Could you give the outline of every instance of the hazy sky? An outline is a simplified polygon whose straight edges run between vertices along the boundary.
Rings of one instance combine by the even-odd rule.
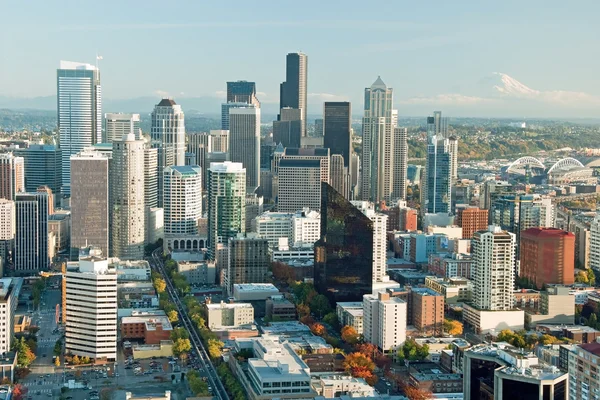
[[[362,105],[362,91],[379,76],[395,89],[395,100],[410,102],[412,98],[429,99],[439,95],[484,96],[472,88],[495,71],[502,72],[539,91],[567,91],[596,96],[600,95],[599,15],[600,1],[504,0],[492,2],[476,0],[436,1],[363,0],[243,1],[21,1],[0,0],[3,26],[0,36],[0,95],[22,97],[55,95],[55,71],[61,59],[94,63],[96,51],[105,58],[100,62],[104,96],[110,98],[169,95],[176,97],[214,96],[225,89],[225,81],[243,79],[256,81],[262,102],[278,102],[279,84],[284,78],[285,53],[303,50],[309,57],[308,91],[313,102],[322,99],[350,99]]]

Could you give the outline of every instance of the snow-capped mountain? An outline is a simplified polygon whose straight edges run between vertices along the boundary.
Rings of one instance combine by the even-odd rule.
[[[493,75],[498,81],[493,87],[496,91],[503,95],[507,95],[511,96],[532,98],[540,95],[540,91],[531,88],[525,85],[514,78],[504,73],[494,72]]]

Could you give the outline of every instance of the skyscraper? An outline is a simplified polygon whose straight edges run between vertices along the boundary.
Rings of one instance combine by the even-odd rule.
[[[307,56],[302,53],[288,53],[286,59],[286,81],[280,84],[280,109],[288,107],[302,110],[302,115],[301,119],[302,123],[302,137],[306,136],[307,106]]]
[[[208,133],[204,132],[195,132],[187,134],[187,152],[194,153],[196,156],[197,165],[201,167],[202,171],[202,186],[204,192],[207,188],[208,174],[208,169],[210,165],[209,154],[216,152],[228,154],[229,150],[229,130],[212,130]]]
[[[229,250],[228,259],[228,270],[226,276],[226,286],[229,294],[232,294],[234,284],[254,283],[264,283],[268,282],[269,269],[270,265],[270,257],[267,239],[260,238],[255,234],[239,234],[234,237],[229,238],[228,245]]]
[[[36,191],[39,186],[46,185],[51,189],[55,196],[55,202],[60,197],[62,181],[62,169],[61,149],[53,145],[45,145],[35,144],[28,147],[29,148],[15,150],[15,155],[23,157],[24,161],[25,191],[30,192]]]
[[[144,152],[144,195],[145,217],[145,227],[146,233],[145,242],[154,242],[149,239],[156,237],[152,231],[153,227],[150,221],[151,209],[155,209],[158,205],[158,179],[157,175],[158,171],[158,149],[154,148],[150,148],[148,143],[145,143]]]
[[[151,133],[152,147],[158,149],[158,206],[162,208],[163,194],[163,169],[168,166],[181,166],[185,165],[185,129],[184,114],[180,105],[178,105],[171,99],[162,99],[155,107],[152,113],[151,120],[152,118]]]
[[[260,186],[260,109],[253,105],[248,105],[243,107],[233,108],[229,109],[230,118],[229,154],[231,162],[241,163],[246,171],[246,184],[250,193]]]
[[[240,232],[245,232],[246,177],[246,170],[241,163],[228,162],[210,164],[208,176],[208,216],[209,226],[208,230],[209,252],[209,257],[214,260],[216,255],[217,243],[228,243],[229,238],[234,237]]]
[[[473,298],[475,307],[480,310],[499,311],[508,311],[514,309],[514,288],[515,266],[516,235],[502,230],[497,226],[491,226],[487,231],[480,231],[475,233],[472,242],[472,252],[475,270],[473,286],[474,290]]]
[[[113,156],[110,168],[112,235],[112,256],[125,260],[139,260],[144,258],[145,224],[145,157],[143,140],[136,140],[133,132],[124,135],[119,139],[113,140]]]
[[[349,176],[347,172],[348,168],[344,166],[344,159],[342,155],[338,154],[331,154],[330,178],[330,182],[334,189],[345,197],[345,198],[350,199],[349,186]]]
[[[387,246],[388,216],[384,214],[376,212],[375,209],[374,204],[366,201],[352,201],[351,204],[362,212],[367,217],[372,221],[372,239],[371,237],[373,259],[372,262],[372,269],[373,273],[372,278],[372,282],[380,282],[389,281],[387,274]]]
[[[173,166],[164,168],[164,230],[166,246],[170,249],[185,249],[198,251],[205,246],[200,246],[198,224],[199,220],[202,216],[202,186],[201,182],[202,176],[200,166]]]
[[[65,61],[60,61],[60,67],[57,71],[57,108],[59,136],[59,142],[62,153],[62,193],[69,197],[71,193],[70,186],[71,156],[77,154],[85,148],[102,141],[102,95],[100,81],[100,72],[97,67],[89,64]]]
[[[302,128],[302,110],[294,108],[287,107],[281,109],[277,121],[273,121],[273,141],[277,144],[281,143],[285,147],[295,147],[299,148],[301,146]]]
[[[324,135],[324,147],[329,148],[331,155],[338,154],[342,156],[344,160],[344,166],[349,168],[350,159],[352,154],[351,135],[351,102],[325,102],[324,105],[323,131]]]
[[[77,260],[81,249],[91,246],[99,248],[104,255],[109,254],[109,160],[108,156],[92,149],[86,149],[71,157],[71,260]]]
[[[256,96],[256,86],[255,82],[252,82],[241,80],[237,81],[233,81],[227,82],[227,103],[242,103],[253,104],[260,108],[260,103]]]
[[[382,200],[391,201],[393,186],[393,173],[394,137],[392,115],[393,89],[387,87],[379,76],[371,87],[365,89],[365,98],[363,124],[362,171],[361,190],[362,200],[369,200],[377,203]]]
[[[425,173],[426,181],[422,186],[424,190],[422,193],[425,200],[425,206],[423,209],[425,213],[451,213],[451,201],[452,173],[453,169],[452,162],[453,158],[449,140],[442,138],[428,130],[428,138],[426,168]],[[434,117],[428,117],[428,125],[432,127],[431,121]]]
[[[374,257],[373,240],[373,221],[325,182],[321,182],[321,238],[315,245],[314,282],[319,293],[326,295],[332,302],[349,301],[362,301],[363,295],[372,293],[373,281],[373,261]]]
[[[393,184],[392,199],[397,200],[406,200],[407,176],[408,148],[408,137],[407,128],[394,127],[394,144],[393,163],[394,167],[393,172]]]
[[[34,193],[18,193],[15,199],[16,221],[15,247],[14,260],[15,272],[20,275],[32,275],[47,268],[50,262],[48,254],[48,197],[46,192],[36,192]]]
[[[16,193],[23,192],[25,191],[25,175],[24,160],[22,157],[18,157],[9,152],[0,154],[0,198],[11,200],[14,200]]]
[[[118,140],[121,140],[123,136],[133,132],[136,141],[142,139],[142,133],[140,127],[140,114],[106,113],[104,117],[105,127],[105,136],[103,139],[103,143],[111,143]]]

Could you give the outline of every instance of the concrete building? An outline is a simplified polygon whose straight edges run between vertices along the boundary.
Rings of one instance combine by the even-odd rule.
[[[291,242],[293,247],[298,248],[308,247],[312,248],[315,242],[317,242],[320,238],[321,216],[319,212],[305,208],[295,213],[292,217],[292,229]]]
[[[274,212],[269,211],[262,214],[254,219],[252,225],[252,230],[260,237],[268,240],[270,249],[278,248],[281,238],[286,239],[290,242],[292,242],[292,213]]]
[[[155,243],[157,234],[156,224],[152,224],[150,220],[152,212],[151,210],[158,208],[158,149],[149,147],[147,142],[144,149],[144,195],[145,217],[145,222],[146,236],[145,241],[148,243]]]
[[[224,303],[223,302],[216,304],[208,304],[206,305],[208,316],[207,326],[212,330],[218,330],[239,327],[243,325],[248,325],[254,323],[254,309],[250,303]]]
[[[567,400],[569,392],[569,375],[552,366],[540,362],[533,353],[525,353],[522,349],[518,349],[505,343],[494,343],[474,346],[464,351],[463,380],[463,395],[465,400],[486,399],[504,400],[521,399],[554,399]]]
[[[283,147],[287,147],[300,148],[302,144],[302,130],[305,125],[305,121],[303,121],[302,110],[300,109],[288,107],[285,107],[280,109],[277,120],[273,121],[273,139],[274,143],[283,145]]]
[[[229,294],[233,293],[233,284],[260,283],[266,283],[268,278],[270,259],[268,248],[268,243],[265,239],[261,239],[252,234],[239,234],[234,238],[230,238],[228,244],[229,256],[226,287]]]
[[[172,326],[164,312],[161,310],[158,311],[144,312],[134,311],[131,316],[121,318],[120,332],[122,340],[142,340],[144,344],[159,344],[164,340],[170,340],[170,336],[173,330]]]
[[[589,266],[595,270],[600,270],[600,213],[596,215],[596,216],[590,224],[589,235]]]
[[[7,199],[0,199],[0,259],[3,265],[7,260],[9,253],[13,250],[16,230],[16,215],[15,202]]]
[[[96,360],[103,360],[116,361],[117,357],[117,275],[115,269],[109,269],[108,259],[95,255],[89,257],[80,259],[78,263],[74,263],[73,269],[67,267],[66,280],[66,314],[65,353],[70,354],[89,357]]]
[[[16,274],[23,275],[31,275],[36,274],[41,270],[46,270],[50,264],[48,240],[48,195],[44,192],[37,192],[33,193],[17,193],[15,200],[15,230],[14,251],[13,260]]]
[[[266,300],[265,305],[265,314],[267,319],[272,320],[282,321],[289,320],[296,320],[296,306],[282,295],[278,295],[276,296],[272,296]]]
[[[472,239],[475,232],[487,229],[488,223],[488,210],[472,206],[462,205],[457,205],[456,210],[456,218],[455,223],[462,228],[462,239]]]
[[[295,212],[305,207],[319,211],[321,204],[321,182],[330,183],[330,158],[329,149],[321,148],[302,149],[298,148],[286,148],[277,165],[278,186],[277,197],[277,209],[281,212]]]
[[[1,310],[0,325],[2,328],[0,332],[0,351],[3,355],[11,350],[15,340],[14,333],[15,333],[14,326],[15,313],[18,303],[18,299],[23,282],[22,278],[16,278],[4,278],[0,279],[0,312]]]
[[[375,209],[373,203],[362,201],[352,201],[351,203],[360,210],[372,221],[373,233],[373,240],[372,244],[373,248],[373,282],[385,282],[389,281],[386,271],[387,251],[387,215],[375,212]]]
[[[146,218],[145,202],[144,145],[143,140],[136,140],[134,134],[130,132],[119,138],[112,137],[113,149],[113,156],[110,168],[112,235],[112,256],[127,260],[136,260],[143,259],[146,234],[145,222]],[[130,124],[133,130],[133,118]],[[115,131],[118,127],[114,126]]]
[[[198,166],[173,166],[164,168],[163,175],[164,187],[163,191],[164,221],[164,234],[166,247],[175,250],[182,249],[197,251],[205,247],[205,240],[200,238],[198,224],[202,214],[202,196],[201,171]]]
[[[464,278],[440,278],[431,276],[425,277],[425,286],[430,289],[443,296],[446,305],[453,305],[471,302],[472,300],[472,294],[473,290],[471,281]]]
[[[600,390],[600,381],[596,373],[598,363],[600,363],[600,343],[594,341],[593,343],[581,344],[568,354],[569,390],[568,392],[569,400],[578,400],[576,399],[587,400],[594,399]]]
[[[542,324],[573,325],[575,322],[575,297],[570,294],[570,288],[567,286],[549,286],[546,291],[541,293],[540,306],[539,312],[531,311],[526,311],[525,316],[525,322],[527,327],[532,329],[537,325]]]
[[[85,149],[79,153],[71,156],[70,181],[71,209],[71,260],[78,260],[79,250],[91,246],[99,247],[103,254],[109,254],[109,210],[110,206],[109,169],[110,160],[108,156],[92,149]]]
[[[344,165],[344,160],[342,156],[338,154],[332,154],[331,157],[330,174],[330,178],[331,184],[334,189],[346,197],[346,198],[350,198],[349,191],[349,183],[348,178],[347,169]]]
[[[399,216],[399,230],[402,231],[408,231],[408,232],[417,230],[417,210],[412,208],[401,208],[399,211],[400,215]]]
[[[163,189],[163,171],[165,167],[172,166],[185,166],[185,123],[184,114],[180,105],[177,105],[173,99],[162,99],[155,107],[151,115],[151,147],[157,149],[158,168],[157,201],[157,206],[162,207],[164,198]]]
[[[185,261],[177,261],[177,271],[185,277],[190,284],[205,285],[213,285],[216,281],[216,263],[213,261],[204,260],[192,261]]]
[[[249,192],[253,192],[256,188],[260,186],[260,108],[250,104],[242,107],[229,108],[229,156],[231,161],[237,163],[241,163],[246,172],[246,184]]]
[[[17,193],[25,191],[25,170],[23,157],[16,156],[10,152],[0,154],[0,198],[11,200],[14,200]],[[34,191],[38,188],[36,187]]]
[[[553,227],[555,218],[555,208],[550,197],[544,197],[537,194],[529,195],[522,195],[508,194],[501,196],[495,197],[492,203],[490,211],[490,219],[494,225],[500,226],[501,228],[517,235],[517,240],[520,240],[520,232],[535,227]]]
[[[209,252],[209,258],[215,259],[217,243],[223,243],[227,245],[229,238],[236,236],[238,232],[245,232],[246,176],[246,170],[241,163],[224,162],[222,163],[211,163],[209,171],[208,194],[208,212],[209,228],[208,232]]]
[[[338,302],[336,305],[336,313],[341,326],[350,326],[354,328],[358,334],[363,334],[363,325],[364,317],[363,302]]]
[[[36,191],[38,187],[45,185],[51,189],[55,196],[56,205],[60,199],[62,183],[62,150],[56,146],[43,144],[33,144],[28,147],[14,150],[14,155],[24,158],[25,191],[30,192]]]
[[[280,295],[279,291],[273,284],[269,283],[247,283],[243,284],[233,284],[233,290],[232,295],[236,300],[241,302],[258,301],[264,301],[271,297],[275,296]]]
[[[472,279],[473,260],[470,254],[454,253],[440,253],[438,254],[432,254],[429,256],[428,271],[433,274],[439,277],[446,278],[460,277],[468,279]]]
[[[72,182],[70,173],[72,165],[71,157],[81,152],[86,148],[102,141],[102,93],[100,81],[100,72],[98,68],[89,64],[65,61],[61,61],[57,74],[57,116],[60,146],[62,153],[62,195],[71,196],[70,186]]]
[[[352,114],[350,102],[324,102],[323,115],[323,125],[324,147],[329,149],[331,155],[340,155],[343,161],[343,165],[346,169],[345,175],[349,174],[349,165],[352,152],[351,122]],[[344,193],[338,190],[342,195]]]
[[[393,163],[394,167],[393,174],[393,185],[392,200],[406,200],[407,183],[408,151],[408,137],[407,128],[394,127],[394,144]]]
[[[555,228],[531,228],[521,232],[520,241],[520,268],[519,277],[526,279],[540,289],[547,284],[558,284],[569,285],[574,283],[574,266],[575,256],[574,252],[575,238],[574,234]]]
[[[134,136],[134,140],[143,140],[142,133],[140,126],[140,114],[110,113],[104,113],[104,132],[103,143],[112,143],[122,139],[124,135],[133,134]]]
[[[419,332],[426,335],[438,336],[443,334],[444,312],[444,296],[434,290],[427,288],[411,288],[411,295],[412,323]]]
[[[406,339],[407,309],[407,302],[398,297],[391,297],[389,293],[385,292],[380,292],[376,294],[366,295],[363,298],[363,335],[366,342],[374,344],[380,349],[385,352],[391,351],[404,343]]]

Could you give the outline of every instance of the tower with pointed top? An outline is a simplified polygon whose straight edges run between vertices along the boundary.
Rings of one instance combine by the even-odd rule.
[[[406,162],[406,160],[396,160],[394,149],[395,142],[394,137],[395,122],[393,106],[393,89],[387,87],[380,77],[369,87],[365,89],[363,127],[362,168],[361,199],[372,201],[377,203],[381,201],[391,201],[394,196],[394,162]]]

